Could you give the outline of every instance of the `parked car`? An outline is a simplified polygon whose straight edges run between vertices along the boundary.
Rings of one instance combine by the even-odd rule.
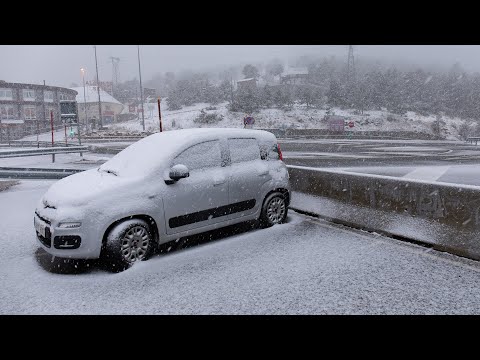
[[[99,167],[66,177],[52,185],[40,201],[35,211],[34,221],[38,242],[43,249],[52,255],[64,258],[88,259],[101,258],[120,269],[128,268],[136,261],[147,259],[155,246],[183,237],[250,220],[256,220],[264,226],[271,226],[285,221],[291,196],[287,169],[282,160],[282,153],[274,135],[266,131],[238,129],[188,129],[164,132],[151,135],[133,144]]]

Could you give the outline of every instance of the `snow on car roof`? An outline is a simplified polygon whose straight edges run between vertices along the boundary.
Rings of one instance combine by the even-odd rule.
[[[182,150],[192,144],[192,145],[200,140],[205,140],[229,137],[253,137],[263,141],[275,141],[275,137],[272,133],[261,130],[230,128],[196,128],[192,129],[187,129],[167,131],[160,133],[153,134],[131,145],[100,166],[100,170],[112,170],[120,176],[134,177],[135,176],[142,176],[169,160],[176,151]]]

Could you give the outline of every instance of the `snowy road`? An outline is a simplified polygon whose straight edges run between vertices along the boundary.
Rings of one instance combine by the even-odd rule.
[[[0,193],[0,230],[3,258],[0,264],[0,314],[480,314],[480,263],[372,234],[355,231],[291,212],[287,224],[235,234],[231,233],[215,241],[154,257],[122,273],[112,274],[93,264],[88,270],[75,274],[61,274],[52,272],[47,257],[38,252],[33,228],[33,210],[38,199],[52,182],[48,181],[24,181],[19,185]]]

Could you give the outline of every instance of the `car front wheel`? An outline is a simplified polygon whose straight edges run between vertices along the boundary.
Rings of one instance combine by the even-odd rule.
[[[136,262],[146,260],[151,255],[154,245],[153,237],[148,225],[145,221],[138,219],[131,219],[117,224],[108,234],[105,248],[104,259],[108,264],[110,269],[114,271],[122,271],[129,268]]]

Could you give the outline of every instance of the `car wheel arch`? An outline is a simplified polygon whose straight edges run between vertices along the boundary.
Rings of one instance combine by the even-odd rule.
[[[148,215],[142,214],[137,214],[125,217],[124,217],[113,222],[108,226],[103,235],[102,242],[102,252],[103,252],[107,241],[108,235],[113,228],[117,225],[127,220],[137,219],[145,221],[149,226],[149,228],[152,233],[155,243],[158,244],[160,236],[158,226],[154,218]]]
[[[277,192],[281,193],[285,198],[286,205],[289,206],[290,202],[290,193],[288,189],[282,188],[277,188],[270,191],[265,195],[263,199],[261,208],[263,208],[264,205],[266,200],[270,194]]]

